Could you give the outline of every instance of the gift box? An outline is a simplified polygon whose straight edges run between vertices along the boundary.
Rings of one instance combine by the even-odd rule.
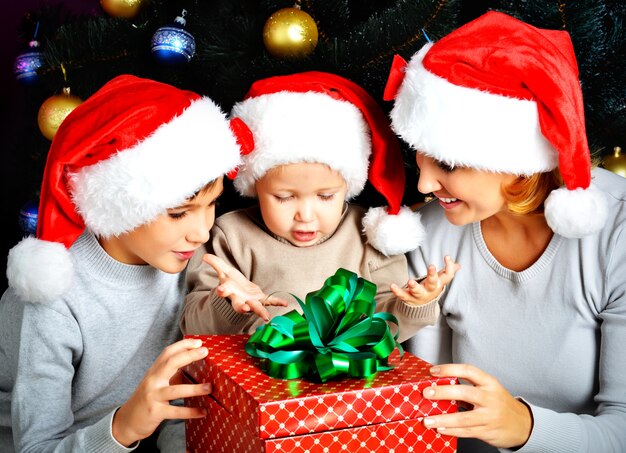
[[[327,452],[346,451],[359,453],[384,451],[403,452],[442,452],[451,453],[456,451],[456,438],[439,434],[434,430],[425,428],[422,423],[423,416],[457,411],[457,403],[448,401],[430,401],[422,397],[422,391],[428,386],[456,384],[457,378],[433,378],[428,372],[430,364],[406,352],[401,357],[397,349],[388,360],[393,369],[378,372],[366,378],[344,378],[321,383],[303,379],[277,379],[266,375],[259,366],[259,361],[245,352],[248,335],[208,335],[187,337],[202,339],[209,352],[207,357],[184,368],[185,375],[193,383],[212,383],[212,395],[185,399],[186,406],[204,406],[209,413],[205,418],[186,420],[187,449],[191,453],[218,452]]]

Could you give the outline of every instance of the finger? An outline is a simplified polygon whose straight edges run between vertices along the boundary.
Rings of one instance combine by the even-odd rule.
[[[483,392],[475,386],[458,384],[456,385],[439,385],[425,388],[422,393],[425,399],[436,400],[450,401],[454,400],[467,402],[473,405],[477,405],[480,401],[480,396]]]
[[[427,277],[423,280],[422,284],[427,291],[432,291],[436,289],[440,286],[439,275],[436,268],[435,264],[429,264],[427,271]]]
[[[419,283],[414,280],[409,280],[407,284],[408,289],[411,296],[418,299],[422,297],[427,291],[427,290],[423,285]]]
[[[268,306],[268,305],[273,306],[282,306],[286,307],[289,304],[287,300],[271,295],[268,296],[262,299],[262,301],[263,305]]]
[[[207,253],[203,257],[203,261],[211,266],[215,270],[220,281],[228,277],[227,273],[230,267],[226,262],[217,256],[212,254]]]
[[[469,364],[440,364],[430,368],[430,374],[434,376],[454,376],[461,379],[465,379],[475,385],[487,385],[495,381],[495,378],[494,378],[477,367]]]
[[[165,409],[162,414],[162,419],[189,419],[202,418],[206,416],[208,412],[206,408],[202,407],[189,407],[181,406],[169,405]]]
[[[202,339],[196,338],[185,338],[165,347],[156,360],[167,360],[171,357],[178,354],[183,351],[198,349],[202,347],[203,343]]]
[[[408,291],[398,285],[394,283],[393,283],[391,284],[390,285],[390,289],[395,296],[399,299],[403,300],[404,301],[411,301],[413,297],[412,296]]]
[[[168,382],[175,374],[179,369],[195,361],[202,359],[208,355],[208,349],[205,347],[199,347],[199,348],[180,351],[175,354],[164,357],[159,356],[159,357],[155,363],[156,373],[163,378],[167,377]]]
[[[461,411],[463,412],[458,412],[425,417],[423,421],[424,425],[429,428],[435,428],[442,431],[446,431],[447,435],[449,430],[463,428],[463,429],[484,427],[485,425],[483,418],[478,411]]]
[[[249,300],[245,302],[249,308],[251,312],[262,318],[266,322],[270,320],[269,312],[261,302],[257,300]]]
[[[199,384],[183,384],[166,386],[158,390],[158,398],[162,401],[172,401],[178,399],[207,395],[211,393],[212,387],[210,383],[203,383]]]
[[[456,273],[461,267],[461,265],[457,263],[449,256],[445,256],[444,259],[445,263],[445,267],[440,273],[440,277],[443,284],[448,284],[452,279]]]

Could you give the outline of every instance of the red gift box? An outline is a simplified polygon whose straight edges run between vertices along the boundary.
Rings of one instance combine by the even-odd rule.
[[[204,360],[195,362],[183,369],[191,382],[211,382],[213,390],[210,396],[185,399],[187,406],[203,406],[209,410],[206,418],[186,420],[187,449],[191,453],[218,452],[326,452],[345,451],[355,453],[386,451],[401,452],[439,452],[452,453],[456,451],[456,438],[439,434],[434,430],[425,428],[422,423],[423,416],[457,411],[457,403],[447,401],[430,401],[422,397],[423,388],[440,384],[457,384],[457,378],[432,378],[428,372],[430,364],[408,353],[401,360],[396,350],[389,360],[394,369],[379,372],[369,378],[361,379],[349,378],[321,383],[300,379],[283,380],[269,377],[258,368],[258,360],[248,355],[244,348],[249,336],[245,335],[186,336],[201,339],[210,352]]]

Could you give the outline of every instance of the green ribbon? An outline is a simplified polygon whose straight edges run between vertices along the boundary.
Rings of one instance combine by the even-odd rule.
[[[347,376],[359,378],[367,377],[377,372],[391,369],[387,359],[397,346],[402,357],[403,350],[397,341],[399,330],[393,335],[388,323],[398,324],[396,317],[389,313],[375,313],[375,303],[376,285],[343,268],[339,268],[334,275],[328,278],[321,289],[307,294],[304,302],[294,295],[302,310],[302,314],[295,310],[273,318],[270,323],[259,327],[251,336],[245,346],[246,353],[261,360],[262,370],[271,377],[285,379],[308,377],[325,382],[336,377]]]

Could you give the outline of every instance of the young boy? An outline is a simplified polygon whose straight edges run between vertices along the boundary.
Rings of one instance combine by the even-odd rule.
[[[0,448],[1,452],[36,450],[108,452],[128,451],[161,427],[157,443],[161,451],[184,451],[184,423],[160,425],[163,420],[203,417],[201,410],[170,404],[170,400],[210,393],[209,387],[177,385],[178,368],[207,355],[194,340],[181,340],[178,323],[184,292],[183,272],[194,251],[207,240],[214,220],[215,201],[222,191],[222,176],[240,164],[239,136],[245,141],[246,126],[236,120],[231,127],[223,112],[210,99],[154,81],[123,74],[109,82],[66,117],[58,131],[49,152],[42,185],[37,238],[26,238],[9,252],[8,269],[9,286],[0,303]]]
[[[378,105],[361,87],[337,75],[319,72],[306,72],[292,75],[273,77],[255,82],[243,101],[235,105],[231,115],[249,124],[254,136],[255,150],[247,155],[234,180],[235,187],[241,195],[258,197],[259,206],[227,213],[219,218],[211,235],[211,241],[195,253],[188,268],[187,283],[190,291],[186,298],[181,326],[184,333],[251,333],[269,318],[299,307],[292,298],[286,306],[265,308],[263,304],[280,305],[280,300],[263,298],[265,292],[291,293],[303,298],[307,293],[320,288],[326,279],[341,266],[378,285],[377,310],[391,312],[399,319],[401,342],[424,325],[434,323],[439,311],[436,299],[459,267],[448,257],[444,269],[439,274],[432,265],[423,286],[408,278],[407,263],[403,253],[415,247],[422,234],[418,216],[401,204],[404,187],[404,168],[399,146],[386,117]],[[389,208],[375,207],[366,214],[363,208],[346,203],[361,192],[368,178],[370,182],[387,200]],[[407,289],[399,288],[394,282],[407,282]]]

